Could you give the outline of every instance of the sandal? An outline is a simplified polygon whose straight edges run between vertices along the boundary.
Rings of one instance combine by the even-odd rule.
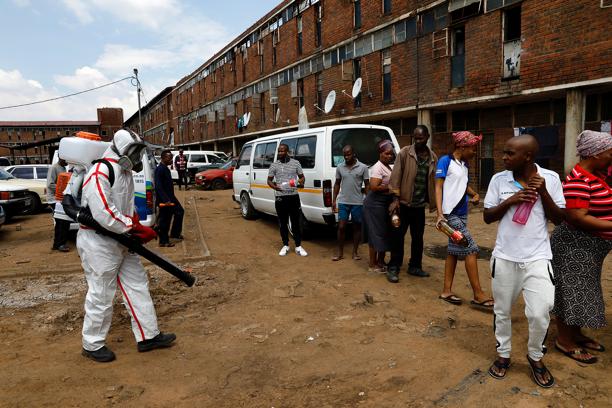
[[[603,352],[606,350],[604,346],[596,341],[592,339],[586,338],[587,339],[581,341],[577,341],[576,343],[585,349],[586,349],[598,352]]]
[[[343,259],[343,256],[340,256],[336,255],[332,257],[332,261],[339,261]]]
[[[471,300],[470,304],[472,307],[479,308],[485,310],[492,310],[494,306],[494,300],[491,298],[485,300],[480,302],[476,300]]]
[[[361,260],[361,257],[358,255],[353,255],[352,258],[354,260]]]
[[[510,358],[505,359],[507,358],[498,357],[493,363],[490,367],[488,371],[489,375],[494,378],[499,380],[504,379],[507,373],[507,371],[511,364],[511,362]],[[493,368],[494,367],[498,369],[504,369],[505,371],[501,375],[496,373]],[[501,360],[503,359],[504,361]]]
[[[457,296],[453,294],[450,295],[446,296],[444,296],[440,295],[439,298],[440,299],[445,301],[451,304],[456,305],[461,305],[462,303],[462,299]]]
[[[535,366],[535,362],[527,354],[527,359],[529,363],[532,373],[532,377],[536,384],[544,388],[549,388],[553,386],[555,382],[554,378],[548,369],[543,365],[540,367]],[[542,376],[547,373],[550,377],[549,381],[545,383],[540,381],[537,375]]]
[[[592,355],[585,350],[581,348],[577,348],[572,350],[568,350],[564,348],[555,340],[555,348],[560,352],[571,359],[584,364],[593,364],[597,362],[597,357]],[[586,359],[581,359],[576,356],[580,355],[591,355],[591,357]]]

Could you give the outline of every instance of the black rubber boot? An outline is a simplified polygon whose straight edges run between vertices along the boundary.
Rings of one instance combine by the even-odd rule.
[[[114,361],[116,357],[114,353],[110,349],[104,346],[99,349],[94,351],[90,351],[83,349],[82,351],[82,355],[88,358],[97,362],[109,362]]]
[[[176,335],[173,333],[160,333],[152,339],[145,340],[138,343],[137,347],[139,352],[144,352],[159,348],[170,347],[172,342],[176,339]]]

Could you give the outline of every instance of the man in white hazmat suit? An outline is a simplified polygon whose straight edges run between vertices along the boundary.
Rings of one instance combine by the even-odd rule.
[[[95,230],[80,226],[77,239],[77,247],[88,284],[88,290],[85,302],[85,315],[82,333],[83,339],[83,355],[97,362],[108,362],[115,359],[115,355],[104,343],[111,324],[114,297],[117,287],[121,290],[125,305],[131,317],[132,330],[138,343],[137,347],[139,352],[170,346],[176,337],[173,333],[162,334],[158,328],[156,314],[148,286],[148,278],[138,256],[111,238],[98,234]],[[152,229],[141,225],[135,215],[132,170],[139,172],[142,168],[142,156],[145,145],[136,134],[127,130],[120,130],[114,134],[112,146],[108,148],[103,156],[104,163],[96,161],[83,180],[81,207],[88,207],[94,219],[103,227],[110,231],[121,234],[128,233],[143,243],[155,238],[156,234]]]

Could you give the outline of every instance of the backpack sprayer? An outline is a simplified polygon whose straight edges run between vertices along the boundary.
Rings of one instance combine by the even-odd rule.
[[[98,233],[115,240],[124,246],[130,251],[143,257],[179,279],[190,287],[196,284],[197,278],[181,268],[166,258],[148,249],[138,240],[133,237],[128,233],[120,234],[110,231],[101,226],[93,217],[88,207],[81,207],[80,200],[83,181],[85,175],[94,162],[106,163],[109,169],[109,178],[112,187],[114,179],[114,171],[110,163],[101,159],[105,151],[110,147],[111,143],[101,141],[98,135],[85,132],[78,132],[76,137],[61,138],[59,149],[59,156],[75,168],[67,189],[64,193],[62,204],[65,213],[76,222],[93,229]]]

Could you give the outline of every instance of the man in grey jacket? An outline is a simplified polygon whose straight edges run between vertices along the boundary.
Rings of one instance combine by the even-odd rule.
[[[387,279],[393,283],[399,282],[399,272],[403,263],[404,251],[404,238],[409,226],[411,237],[411,256],[408,268],[408,274],[420,277],[426,277],[430,275],[422,269],[423,241],[425,222],[425,207],[429,205],[430,210],[436,209],[435,201],[434,178],[437,160],[437,155],[426,145],[430,135],[427,127],[423,125],[418,125],[413,132],[413,144],[401,149],[395,161],[389,184],[389,188],[394,197],[389,209],[390,214],[396,213],[400,216],[401,224],[392,230],[392,245],[391,256],[387,273]]]

